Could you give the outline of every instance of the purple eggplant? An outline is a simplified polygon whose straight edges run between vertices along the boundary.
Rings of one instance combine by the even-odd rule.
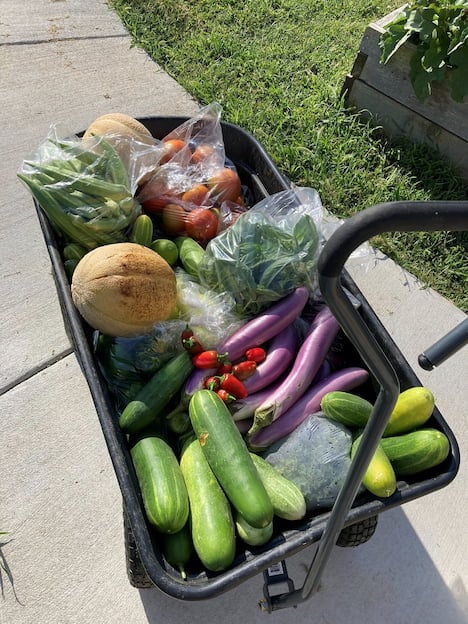
[[[270,395],[279,387],[285,376],[281,376],[276,382],[261,390],[249,395],[244,399],[238,400],[229,405],[233,419],[237,422],[243,420],[250,419],[251,423],[253,422],[253,417],[256,409],[267,400]],[[314,384],[318,383],[330,375],[331,371],[329,363],[325,360],[313,381]]]
[[[258,364],[254,374],[252,375],[243,382],[249,394],[255,393],[263,389],[277,380],[287,369],[294,360],[297,354],[298,338],[296,329],[292,323],[284,329],[272,339],[268,347],[266,359],[262,363]]]
[[[223,353],[227,352],[230,360],[234,361],[242,357],[247,349],[257,346],[260,346],[275,336],[281,331],[293,323],[296,318],[300,315],[308,300],[309,293],[306,287],[299,287],[292,293],[271,306],[269,309],[261,313],[249,321],[217,347],[218,352]]]
[[[348,391],[364,383],[369,377],[368,371],[358,367],[349,367],[333,373],[325,379],[311,385],[307,392],[284,413],[271,424],[258,430],[252,435],[248,435],[248,445],[254,451],[261,451],[273,443],[289,434],[295,429],[311,414],[319,411],[322,398],[329,392],[336,391]]]
[[[304,340],[298,352],[291,370],[283,382],[255,412],[254,422],[248,435],[253,435],[257,430],[269,425],[289,409],[301,397],[311,384],[324,360],[340,328],[339,324],[328,307],[324,305],[316,315]]]

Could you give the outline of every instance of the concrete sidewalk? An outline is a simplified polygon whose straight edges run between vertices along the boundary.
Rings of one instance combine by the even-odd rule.
[[[2,540],[0,562],[8,565],[15,586],[1,569],[4,597],[0,599],[0,624],[130,624],[213,621],[221,614],[224,624],[267,621],[332,624],[356,624],[367,621],[379,624],[461,624],[468,622],[467,459],[468,445],[466,418],[468,363],[465,349],[430,374],[418,369],[417,355],[465,317],[463,313],[436,293],[422,286],[388,259],[379,263],[372,271],[353,270],[353,276],[423,383],[434,391],[439,408],[458,438],[462,460],[460,471],[454,482],[444,489],[380,516],[377,532],[368,543],[355,549],[335,549],[324,575],[320,592],[298,608],[265,615],[256,606],[263,593],[261,576],[220,597],[201,603],[180,603],[157,590],[132,589],[126,577],[122,521],[122,498],[89,392],[66,335],[46,249],[30,196],[15,176],[19,165],[47,134],[50,123],[63,123],[73,131],[83,129],[100,114],[116,111],[134,115],[192,115],[199,104],[140,50],[134,48],[117,15],[100,0],[37,0],[33,3],[0,0],[0,90],[4,123],[0,126],[1,216],[1,384],[0,529],[10,532]],[[314,551],[309,548],[288,560],[289,571],[299,587]]]

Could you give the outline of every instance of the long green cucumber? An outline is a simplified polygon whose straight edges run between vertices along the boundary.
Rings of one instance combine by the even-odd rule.
[[[305,499],[302,493],[296,485],[279,473],[280,472],[264,459],[254,453],[250,453],[252,459],[259,474],[264,486],[273,506],[274,514],[281,518],[294,521],[301,519],[305,516],[306,510],[306,504]]]
[[[213,391],[202,389],[195,392],[190,399],[189,408],[189,414],[192,426],[210,466],[234,508],[244,517],[248,524],[255,528],[265,528],[273,519],[273,506],[244,441],[232,418],[227,406]]]
[[[128,433],[137,433],[155,421],[162,413],[170,401],[182,387],[193,368],[192,362],[187,352],[182,352],[174,357],[161,367],[143,387],[134,399],[125,407],[120,416],[119,423],[122,430]]]
[[[402,476],[413,475],[438,465],[446,459],[450,451],[450,444],[446,435],[441,431],[431,428],[425,428],[396,436],[384,438],[381,441],[382,446],[386,453],[397,475]]]
[[[175,533],[181,530],[188,520],[189,512],[189,502],[186,486],[178,460],[169,444],[162,437],[153,434],[139,439],[133,446],[130,452],[142,496],[144,508],[149,522],[163,533]]]
[[[216,572],[221,571],[229,567],[234,560],[236,544],[235,539],[235,527],[230,506],[225,494],[219,484],[203,452],[199,440],[191,436],[182,449],[180,464],[190,502],[190,522],[193,545],[198,556],[203,564],[208,570]]]

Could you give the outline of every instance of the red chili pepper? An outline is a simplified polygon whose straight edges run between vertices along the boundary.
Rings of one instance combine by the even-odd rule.
[[[227,390],[223,389],[218,389],[217,391],[216,389],[216,394],[220,397],[223,402],[228,403],[232,402],[236,400],[236,397],[230,394]]]
[[[248,392],[244,385],[240,380],[230,373],[225,373],[220,379],[220,388],[226,390],[231,394],[237,399],[242,399],[247,397]]]
[[[192,358],[192,362],[195,367],[203,369],[218,368],[219,364],[224,361],[228,354],[220,354],[215,350],[208,350],[200,353],[196,355]]]
[[[250,349],[249,349],[245,352],[245,356],[247,360],[259,363],[263,362],[266,358],[266,353],[264,349],[260,347],[255,347]]]
[[[246,360],[236,364],[232,368],[232,374],[237,378],[242,381],[247,379],[252,376],[256,369],[257,365],[255,361]]]
[[[194,356],[199,354],[203,352],[204,348],[196,337],[192,335],[192,337],[187,338],[182,341],[183,346],[190,355]]]
[[[218,367],[217,372],[217,376],[221,376],[227,373],[231,373],[232,371],[232,366],[231,362],[227,361],[225,361]]]
[[[207,377],[204,383],[204,387],[207,389],[214,391],[218,390],[220,386],[220,378],[217,376],[209,376],[211,377]]]
[[[187,325],[185,329],[182,331],[181,336],[182,343],[183,345],[185,341],[193,337],[195,335],[194,334],[191,328]]]

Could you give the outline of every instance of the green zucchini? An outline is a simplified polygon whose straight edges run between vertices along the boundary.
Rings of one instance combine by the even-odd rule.
[[[306,510],[306,503],[303,495],[297,486],[288,479],[283,476],[280,472],[264,459],[255,453],[250,453],[251,457],[258,472],[268,495],[273,506],[274,514],[281,518],[292,521],[301,519],[305,516]]]
[[[163,438],[157,435],[150,435],[140,438],[133,446],[130,452],[142,496],[144,508],[149,522],[163,533],[175,533],[181,530],[187,521],[189,513],[189,503],[187,491],[179,463],[172,449]]]
[[[360,428],[365,426],[371,414],[373,407],[372,403],[359,396],[343,391],[333,391],[328,393],[322,398],[321,405],[322,410],[328,418],[351,428]]]
[[[425,424],[432,414],[434,409],[435,403],[434,397],[431,391],[424,387],[412,387],[400,393],[384,432],[385,437],[408,432],[418,428]]]
[[[163,549],[164,555],[168,563],[178,570],[185,581],[186,575],[185,567],[190,560],[194,552],[194,549],[188,521],[181,530],[175,533],[163,535]]]
[[[237,511],[235,521],[237,533],[243,542],[252,546],[257,546],[265,544],[271,539],[273,532],[273,522],[270,522],[265,528],[255,528],[248,524],[241,514]]]
[[[385,498],[389,497],[395,493],[397,486],[395,473],[391,463],[380,442],[367,468],[362,481],[362,485],[370,492],[376,496],[381,498]],[[351,457],[353,458],[361,442],[363,434],[360,434],[353,442],[351,450]]]
[[[273,507],[257,470],[244,441],[232,418],[227,406],[213,391],[202,389],[195,392],[190,399],[189,408],[189,415],[193,429],[199,441],[210,466],[227,496],[233,506],[253,528],[265,528],[273,519]]]
[[[190,522],[192,539],[195,550],[201,562],[208,570],[216,572],[221,571],[229,567],[234,560],[236,544],[235,539],[235,527],[230,505],[207,460],[197,439],[191,436],[183,446],[180,463],[181,469],[186,485],[190,503]]]
[[[133,400],[128,403],[120,415],[119,424],[123,431],[133,434],[141,431],[156,420],[164,410],[170,401],[182,387],[193,368],[190,356],[184,351],[165,363],[141,389]]]
[[[406,476],[413,475],[438,465],[444,461],[448,456],[450,451],[450,444],[446,435],[441,431],[431,428],[425,428],[396,436],[392,436],[382,439],[381,443],[395,471],[398,476]]]

